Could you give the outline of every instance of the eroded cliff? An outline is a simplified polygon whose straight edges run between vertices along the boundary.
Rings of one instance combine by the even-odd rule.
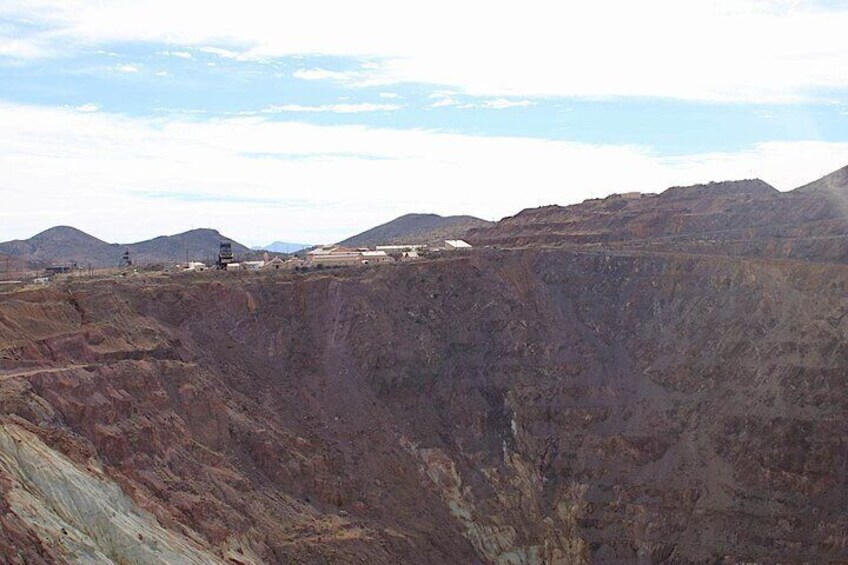
[[[848,266],[631,251],[523,250],[506,252],[484,251],[456,259],[300,276],[248,276],[170,277],[146,282],[92,282],[0,295],[0,550],[11,563],[82,562],[84,557],[109,562],[170,562],[167,553],[182,550],[187,563],[216,559],[225,562],[400,563],[612,563],[813,562],[846,558],[848,451],[846,326]]]

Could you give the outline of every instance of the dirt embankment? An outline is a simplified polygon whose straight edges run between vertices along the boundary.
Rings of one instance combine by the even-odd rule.
[[[484,253],[432,263],[315,275],[284,281],[269,277],[158,281],[147,286],[105,282],[0,295],[0,551],[16,563],[73,562],[94,554],[116,562],[156,562],[175,548],[227,562],[504,563],[814,561],[846,558],[848,455],[845,385],[848,269],[839,266],[666,254],[526,250]],[[98,492],[115,508],[115,520],[81,520],[72,511],[74,496],[91,499]]]

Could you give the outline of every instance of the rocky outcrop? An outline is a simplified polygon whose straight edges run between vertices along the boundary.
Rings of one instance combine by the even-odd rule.
[[[4,499],[8,505],[7,512],[24,522],[53,557],[70,563],[185,564],[224,564],[224,560],[204,550],[200,543],[188,535],[179,535],[160,526],[152,515],[142,510],[113,482],[105,478],[95,460],[83,468],[44,444],[37,436],[16,423],[0,424],[0,475],[4,480]],[[255,563],[250,558],[241,558],[243,563]]]

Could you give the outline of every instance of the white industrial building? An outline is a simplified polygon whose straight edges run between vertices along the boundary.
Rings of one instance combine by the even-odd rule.
[[[312,265],[319,265],[327,267],[334,266],[349,266],[365,264],[379,264],[393,261],[385,251],[380,250],[374,251],[345,248],[343,247],[322,247],[307,253],[307,261]]]
[[[445,250],[454,250],[469,249],[473,247],[470,244],[463,240],[445,240]]]
[[[416,244],[410,245],[379,245],[374,248],[378,251],[383,251],[387,253],[398,252],[413,251],[417,251],[427,247],[426,245]]]
[[[390,262],[392,260],[386,252],[381,250],[375,251],[365,251],[361,252],[362,260],[363,264],[377,264]]]

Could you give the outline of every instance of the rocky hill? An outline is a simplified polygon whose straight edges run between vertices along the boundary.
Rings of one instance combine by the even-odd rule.
[[[98,266],[103,263],[117,266],[123,251],[108,243],[70,226],[56,226],[40,233],[26,240],[16,240],[0,243],[0,252],[37,264],[64,264],[77,263],[81,265],[93,264]]]
[[[406,244],[418,244],[443,245],[445,239],[462,239],[472,228],[485,228],[493,225],[493,223],[470,216],[452,216],[444,217],[434,214],[408,214],[351,237],[338,244],[348,247],[367,247],[379,245]]]
[[[75,228],[67,226],[56,226],[25,240],[17,240],[0,243],[0,254],[6,254],[30,265],[43,266],[59,264],[99,267],[111,267],[119,264],[125,251],[129,250],[134,263],[144,265],[184,261],[187,251],[190,260],[208,260],[217,256],[220,242],[229,239],[212,229],[197,229],[170,236],[162,236],[141,242],[126,244],[116,244],[108,243]],[[233,242],[233,250],[238,255],[250,252],[244,245]]]
[[[236,242],[213,229],[195,229],[183,233],[170,236],[160,236],[150,240],[121,246],[125,249],[129,249],[134,261],[144,264],[174,262],[185,261],[187,253],[190,260],[200,260],[212,263],[217,257],[221,241],[231,241],[235,257],[241,257],[251,252],[247,247]]]
[[[565,207],[555,206],[526,210],[491,227],[470,230],[468,240],[477,245],[515,246],[538,245],[610,247],[636,249],[848,262],[848,167],[808,185],[789,192],[779,192],[761,180],[750,180],[671,188],[660,194],[642,194],[616,195]]]
[[[39,264],[28,261],[18,257],[0,253],[0,280],[7,280],[20,278],[23,275],[30,276],[41,271]]]

